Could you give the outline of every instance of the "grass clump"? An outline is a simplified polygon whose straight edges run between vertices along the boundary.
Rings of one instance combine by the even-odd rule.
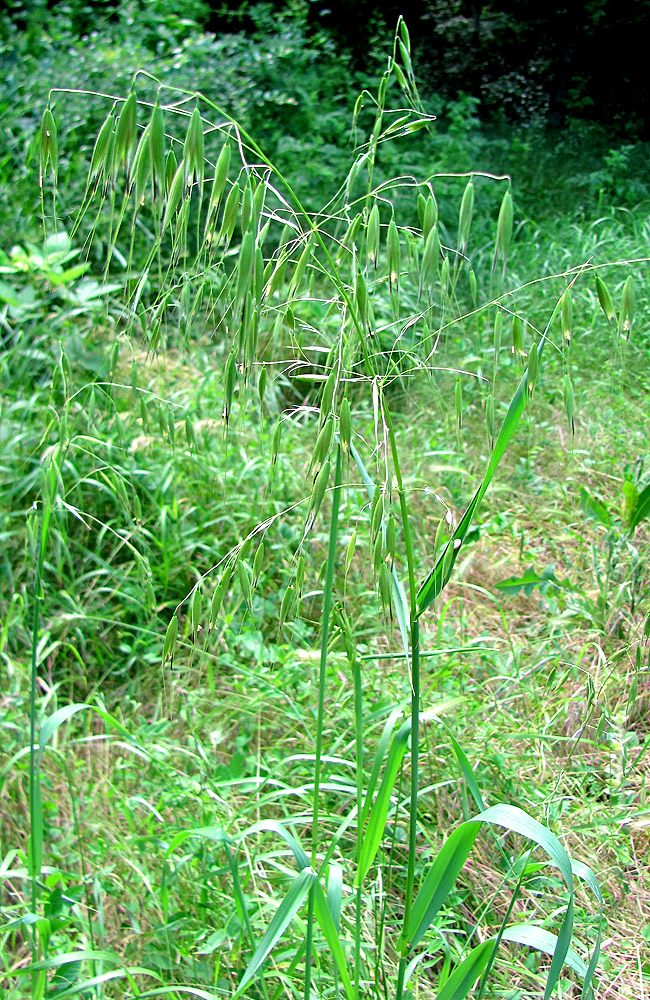
[[[598,368],[596,395],[642,441],[642,420],[618,389],[645,347],[636,327],[647,308],[638,274],[647,257],[617,217],[587,231],[593,252],[574,266],[568,226],[550,246],[538,236],[535,262],[516,230],[510,179],[485,173],[384,177],[380,160],[388,143],[430,128],[410,67],[408,31],[402,22],[377,93],[361,95],[353,116],[361,137],[341,185],[320,212],[311,212],[243,125],[201,93],[185,95],[148,76],[111,104],[97,134],[75,216],[58,179],[57,119],[45,111],[37,150],[47,246],[9,254],[4,370],[11,388],[2,413],[3,527],[10,553],[1,650],[9,688],[1,727],[9,745],[2,773],[2,962],[10,996],[136,995],[408,995],[416,989],[444,999],[515,989],[521,997],[594,990],[601,938],[602,892],[590,868],[567,853],[593,861],[614,836],[609,820],[598,848],[586,833],[592,814],[584,803],[606,795],[622,817],[639,808],[645,746],[638,722],[643,695],[647,487],[642,461],[621,475],[602,427],[580,416],[589,377]],[[626,506],[622,518],[612,515],[617,474]],[[539,531],[540,507],[548,524],[560,509],[553,534]],[[44,315],[56,313],[56,345]]]

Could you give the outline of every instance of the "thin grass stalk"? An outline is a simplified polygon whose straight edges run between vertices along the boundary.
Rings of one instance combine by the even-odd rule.
[[[408,955],[407,931],[414,894],[419,773],[420,656],[420,641],[419,620],[417,616],[417,592],[407,499],[403,484],[397,444],[388,408],[384,405],[383,410],[387,426],[393,466],[397,484],[409,586],[409,623],[411,654],[411,773],[409,835],[409,848],[405,904],[402,930],[398,944],[399,964],[396,1000],[402,1000]]]
[[[30,686],[29,719],[30,729],[29,786],[30,834],[28,854],[31,879],[31,903],[32,913],[37,913],[38,891],[42,859],[42,822],[40,788],[40,776],[38,772],[36,758],[36,691],[38,675],[38,656],[40,617],[40,606],[42,598],[42,580],[44,559],[47,543],[52,500],[52,489],[50,477],[55,473],[51,464],[46,471],[46,484],[43,494],[43,508],[40,520],[40,537],[38,541],[38,552],[34,582],[30,668]],[[38,936],[37,925],[33,923],[31,937],[32,961],[38,960]],[[32,971],[32,996],[37,995],[39,988],[38,980],[42,977],[42,973]]]
[[[364,743],[363,720],[363,694],[362,689],[361,666],[359,658],[355,654],[354,661],[355,734],[355,748],[357,779],[357,816],[361,818],[363,806],[363,755]],[[353,982],[355,998],[359,998],[359,987],[361,971],[361,938],[362,886],[358,885],[356,890],[355,909],[354,968],[354,978]],[[357,821],[357,857],[360,857],[363,839],[363,825]]]
[[[336,462],[331,514],[323,605],[321,635],[317,723],[314,771],[314,790],[312,826],[311,867],[317,871],[318,824],[321,775],[325,693],[328,645],[336,555],[342,474],[342,450],[340,442],[336,443]],[[311,962],[313,939],[314,907],[314,888],[309,890],[306,943],[304,995],[306,1000],[310,999],[311,969]]]

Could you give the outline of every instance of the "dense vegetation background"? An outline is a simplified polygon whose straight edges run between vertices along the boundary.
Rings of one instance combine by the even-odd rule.
[[[0,26],[0,979],[8,997],[231,996],[240,982],[245,996],[394,996],[538,998],[550,973],[559,997],[577,996],[600,940],[595,995],[628,1000],[648,989],[648,715],[649,313],[650,201],[644,47],[650,3],[596,2],[540,10],[537,4],[426,2],[408,5],[327,3],[77,2],[8,4]],[[549,959],[570,923],[575,910],[575,948],[562,970]],[[499,802],[504,810],[476,840],[470,818]],[[494,473],[489,491],[474,515],[472,499]],[[447,872],[439,894],[425,873]],[[428,605],[429,573],[442,589]],[[540,824],[523,826],[517,806]],[[458,871],[443,851],[454,843]],[[149,139],[161,123],[161,149]],[[418,691],[413,656],[421,653]]]

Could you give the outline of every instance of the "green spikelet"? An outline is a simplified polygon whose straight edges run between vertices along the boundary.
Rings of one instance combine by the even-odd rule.
[[[606,317],[609,322],[615,321],[616,315],[611,295],[604,281],[598,276],[596,276],[596,287],[598,299],[602,309]]]
[[[464,254],[467,248],[474,208],[474,186],[471,178],[467,184],[461,200],[459,214],[458,237],[458,245],[460,253]]]
[[[573,321],[573,306],[571,292],[568,287],[563,294],[562,298],[561,317],[563,337],[568,347],[571,341]]]

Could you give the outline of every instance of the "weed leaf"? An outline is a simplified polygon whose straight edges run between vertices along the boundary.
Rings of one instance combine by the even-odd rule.
[[[239,985],[232,997],[239,996],[247,985],[251,982],[266,959],[281,937],[299,909],[311,887],[316,882],[316,876],[312,869],[307,868],[302,870],[292,883],[287,893],[271,921],[241,980]]]

